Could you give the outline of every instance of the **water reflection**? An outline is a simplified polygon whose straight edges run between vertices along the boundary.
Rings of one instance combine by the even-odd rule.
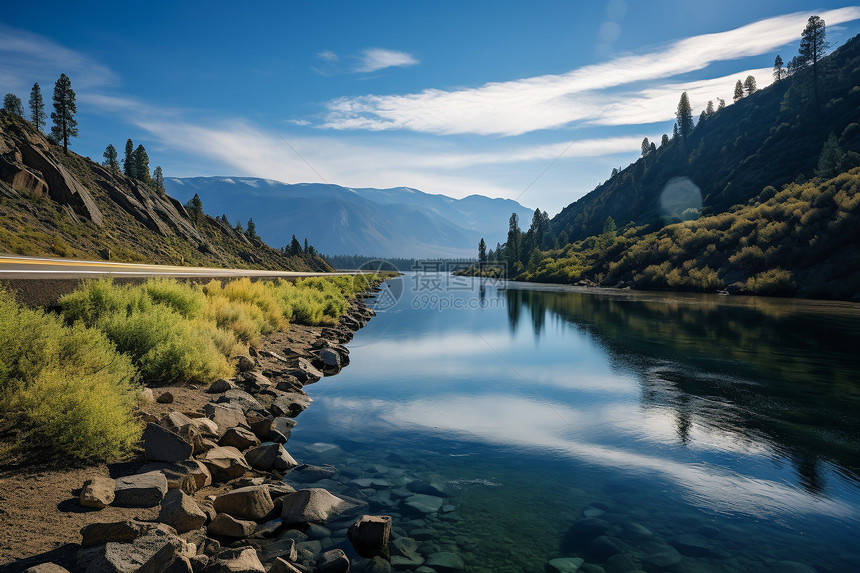
[[[642,407],[670,407],[675,413],[678,442],[686,446],[691,445],[691,428],[699,425],[715,431],[734,433],[740,441],[751,439],[762,442],[790,460],[799,482],[809,493],[820,494],[824,489],[823,469],[831,463],[856,482],[860,471],[860,449],[856,440],[860,432],[860,356],[856,351],[860,337],[860,323],[854,311],[840,314],[803,313],[798,303],[756,301],[755,306],[733,306],[713,297],[695,297],[645,301],[572,292],[559,293],[509,289],[506,293],[511,328],[516,331],[524,314],[530,315],[535,337],[540,335],[547,316],[560,317],[591,337],[604,348],[618,368],[635,374],[640,383]]]

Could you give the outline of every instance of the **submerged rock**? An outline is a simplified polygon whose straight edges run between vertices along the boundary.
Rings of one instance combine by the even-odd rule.
[[[545,569],[547,573],[576,573],[585,561],[580,558],[563,557],[550,560],[547,564]]]
[[[442,498],[434,496],[422,494],[415,494],[403,500],[402,504],[405,510],[424,515],[437,512],[442,506],[444,502]]]

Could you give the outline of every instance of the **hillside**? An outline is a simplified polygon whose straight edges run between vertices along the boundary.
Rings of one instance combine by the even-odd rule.
[[[242,268],[265,268],[275,270],[330,270],[329,266],[317,256],[289,256],[205,215],[192,217],[179,201],[137,180],[132,179],[71,152],[67,155],[21,118],[0,109],[0,252],[13,254],[183,265]]]
[[[184,201],[197,193],[212,214],[226,214],[229,220],[244,223],[253,218],[259,235],[271,245],[287,245],[294,233],[300,240],[306,238],[319,252],[329,255],[347,255],[360,254],[384,257],[473,257],[479,240],[483,236],[489,245],[504,241],[503,224],[514,210],[523,218],[531,218],[532,212],[511,200],[495,199],[474,195],[459,199],[429,194],[410,188],[379,189],[349,188],[327,184],[287,184],[271,180],[243,177],[166,178],[165,185],[168,193]]]
[[[632,222],[636,225],[657,225],[666,220],[671,221],[673,213],[661,208],[660,197],[668,182],[675,178],[686,177],[701,190],[701,214],[721,213],[756,196],[767,186],[778,188],[802,175],[807,178],[812,175],[825,140],[833,133],[844,150],[860,151],[860,37],[855,37],[821,61],[820,110],[816,108],[812,89],[812,71],[805,67],[791,76],[736,102],[696,125],[686,141],[676,138],[635,162],[582,198],[564,209],[551,220],[551,227],[555,236],[564,232],[571,242],[600,233],[607,218],[611,217],[620,226]]]

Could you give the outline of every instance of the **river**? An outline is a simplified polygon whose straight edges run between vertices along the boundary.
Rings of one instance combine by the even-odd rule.
[[[415,539],[416,551],[393,557],[394,570],[411,571],[422,561],[438,570],[542,572],[550,561],[554,571],[737,571],[833,572],[860,571],[860,307],[847,303],[622,291],[585,292],[569,288],[489,281],[438,274],[409,274],[389,282],[373,302],[379,315],[350,342],[351,366],[306,389],[315,401],[300,417],[287,448],[300,462],[335,465],[340,473],[323,486],[369,499],[372,513],[393,515],[396,535]]]

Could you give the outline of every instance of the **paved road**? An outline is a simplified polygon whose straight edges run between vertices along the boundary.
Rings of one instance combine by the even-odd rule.
[[[337,274],[353,274],[342,273],[297,272],[207,268],[119,263],[99,261],[86,261],[63,259],[22,257],[0,255],[0,279],[71,279],[104,276],[127,277],[131,278],[157,276],[182,277],[270,277],[296,278]]]

